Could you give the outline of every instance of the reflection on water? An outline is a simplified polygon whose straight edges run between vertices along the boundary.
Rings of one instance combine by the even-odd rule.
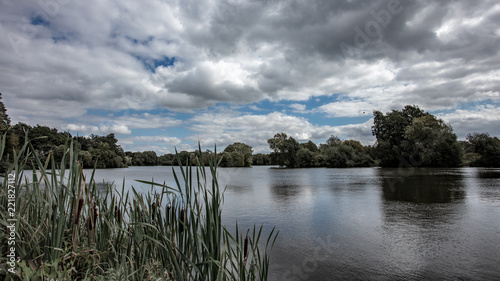
[[[478,192],[476,194],[481,201],[489,203],[495,203],[500,201],[500,169],[477,169],[473,175],[476,176],[472,178],[474,186],[478,188],[474,191]]]
[[[464,199],[466,195],[463,180],[463,175],[459,172],[448,172],[444,170],[438,171],[431,169],[413,169],[414,173],[398,174],[398,170],[388,169],[380,169],[379,175],[382,181],[382,187],[384,199],[417,203],[448,203]]]
[[[289,197],[295,197],[297,196],[303,191],[301,186],[296,185],[273,185],[271,190],[273,195],[276,199],[281,201],[286,200],[291,198]]]
[[[477,177],[485,179],[500,179],[500,170],[496,169],[483,169],[477,171]]]
[[[479,271],[475,271],[478,264],[484,265],[493,261],[500,262],[500,250],[497,246],[491,247],[492,243],[500,243],[500,237],[495,234],[495,224],[499,214],[497,209],[496,214],[480,223],[473,217],[484,206],[467,202],[474,194],[484,181],[477,182],[477,178],[466,169],[416,169],[402,173],[392,169],[379,169],[383,201],[381,207],[383,218],[382,233],[384,237],[383,242],[386,258],[392,266],[392,270],[404,279],[426,280],[433,279],[443,280],[454,279],[488,280],[492,277],[500,278],[500,272],[496,269],[484,267]],[[478,229],[478,224],[491,230]]]

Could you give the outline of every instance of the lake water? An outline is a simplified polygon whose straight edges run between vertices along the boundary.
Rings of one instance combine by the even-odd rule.
[[[449,169],[393,169],[371,168],[349,169],[278,169],[267,166],[256,166],[251,168],[220,168],[220,182],[227,185],[223,215],[227,225],[232,226],[237,219],[241,228],[248,228],[255,224],[263,224],[268,231],[274,226],[281,231],[271,254],[270,280],[500,280],[500,169],[467,168]],[[132,179],[152,180],[173,184],[171,167],[131,167],[127,169],[97,170],[96,179],[115,180],[120,187],[125,176],[127,185],[141,186]]]

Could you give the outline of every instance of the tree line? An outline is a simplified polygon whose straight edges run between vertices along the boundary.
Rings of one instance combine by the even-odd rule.
[[[457,167],[466,165],[488,167],[500,167],[500,138],[492,137],[487,133],[470,133],[464,141],[458,141],[451,126],[431,113],[425,111],[414,105],[407,105],[401,110],[393,110],[384,114],[379,111],[374,111],[374,124],[372,128],[372,134],[377,138],[374,146],[364,146],[357,140],[341,140],[335,136],[331,136],[326,142],[318,147],[312,142],[300,143],[284,133],[279,133],[267,141],[273,152],[267,157],[263,155],[256,155],[256,163],[260,163],[292,167],[331,167],[338,168],[376,166],[387,167]]]
[[[284,133],[278,133],[267,141],[272,152],[268,154],[253,154],[252,146],[239,142],[233,143],[217,154],[209,150],[198,152],[182,151],[178,153],[180,161],[183,165],[189,161],[201,161],[208,165],[209,160],[219,159],[221,167],[249,167],[253,165],[276,165],[292,168],[323,167],[341,168],[374,166],[389,167],[456,167],[464,165],[491,167],[500,167],[500,138],[492,137],[487,133],[477,133],[469,134],[465,141],[458,141],[451,126],[435,116],[422,110],[417,106],[407,105],[401,110],[395,110],[385,113],[374,111],[374,124],[371,132],[376,138],[376,144],[365,146],[356,140],[344,140],[332,135],[326,142],[318,146],[310,140],[302,143]],[[12,124],[2,101],[0,92],[0,134],[8,137],[5,150],[9,156],[4,158],[0,164],[0,170],[4,170],[16,151],[20,150],[28,136],[34,151],[43,162],[52,156],[59,164],[63,157],[65,146],[72,139],[79,149],[78,159],[86,168],[120,168],[130,166],[153,166],[162,165],[167,166],[180,164],[172,153],[157,155],[155,151],[132,152],[123,150],[113,133],[103,136],[94,135],[86,136],[73,136],[68,132],[59,132],[57,129],[39,125],[33,127],[24,123]]]

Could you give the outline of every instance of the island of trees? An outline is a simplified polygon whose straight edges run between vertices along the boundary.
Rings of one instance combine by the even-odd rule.
[[[336,136],[332,136],[323,144],[317,145],[310,140],[302,143],[284,133],[278,133],[267,141],[272,152],[268,154],[253,154],[252,146],[239,142],[229,145],[219,155],[221,167],[249,167],[253,165],[277,165],[290,168],[325,167],[340,168],[378,166],[385,167],[456,167],[466,165],[492,167],[500,167],[500,139],[484,133],[470,133],[464,141],[458,141],[451,126],[440,119],[416,106],[409,105],[400,110],[395,110],[385,113],[374,111],[374,124],[371,131],[376,138],[376,144],[367,147],[356,140],[342,140]],[[133,166],[179,165],[173,154],[157,155],[155,151],[132,152],[123,150],[114,134],[103,136],[94,135],[86,136],[73,136],[68,132],[61,132],[54,128],[38,125],[33,127],[23,123],[12,124],[2,101],[0,92],[0,134],[8,137],[5,150],[10,157],[5,157],[0,164],[0,170],[4,170],[15,151],[19,151],[27,138],[40,159],[44,161],[51,156],[58,163],[62,160],[65,144],[72,138],[79,149],[78,160],[87,168],[118,168]],[[201,153],[185,151],[178,152],[181,163],[200,156],[206,158],[214,157],[214,152],[207,150]]]

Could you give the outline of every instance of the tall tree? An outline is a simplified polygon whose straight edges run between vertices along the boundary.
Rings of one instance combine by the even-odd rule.
[[[402,145],[403,151],[403,155],[414,165],[430,167],[442,167],[457,166],[461,165],[461,156],[462,150],[450,125],[444,123],[444,121],[430,114],[414,119],[412,124],[408,126],[405,132],[405,139]]]
[[[322,151],[326,167],[340,168],[365,167],[374,165],[374,161],[370,155],[368,150],[358,141],[353,140],[349,140],[341,141],[337,136],[331,136],[326,143],[322,145]]]
[[[451,127],[431,114],[422,110],[416,106],[407,105],[401,111],[393,110],[384,115],[379,111],[374,111],[374,125],[371,132],[377,137],[376,152],[381,161],[379,165],[387,167],[408,166],[458,166],[461,162],[460,148]]]
[[[292,136],[288,137],[286,133],[277,133],[272,139],[268,139],[268,143],[273,151],[277,154],[278,158],[278,162],[280,166],[295,167],[297,163],[296,155],[298,150],[300,149],[300,145]]]
[[[473,134],[469,134],[467,137],[468,142],[471,144],[475,153],[479,154],[480,157],[471,163],[471,167],[472,166],[500,167],[500,139],[496,137],[490,137],[488,133],[479,134],[478,132]]]
[[[14,134],[9,130],[10,128],[11,121],[7,113],[7,109],[2,101],[2,95],[0,92],[0,137],[6,135],[5,151],[4,156],[0,161],[0,171],[4,172],[7,168],[8,164],[13,156],[13,151],[15,147],[17,140]]]
[[[372,133],[377,139],[377,150],[382,166],[389,166],[396,167],[401,164],[402,158],[401,159],[402,151],[401,144],[403,142],[406,128],[412,124],[414,118],[421,117],[428,113],[425,112],[416,106],[407,105],[402,111],[394,110],[385,114],[379,111],[374,111],[374,126],[372,126]]]
[[[2,134],[3,135],[10,127],[11,120],[7,114],[7,110],[3,102],[2,101],[2,95],[0,92],[0,134]]]
[[[224,149],[222,161],[220,166],[237,167],[250,167],[252,164],[252,151],[253,151],[252,147],[243,143],[237,142],[228,146]]]
[[[306,143],[301,143],[300,146],[302,148],[304,148],[310,151],[311,152],[315,153],[319,152],[319,148],[318,147],[315,143],[310,140]]]

